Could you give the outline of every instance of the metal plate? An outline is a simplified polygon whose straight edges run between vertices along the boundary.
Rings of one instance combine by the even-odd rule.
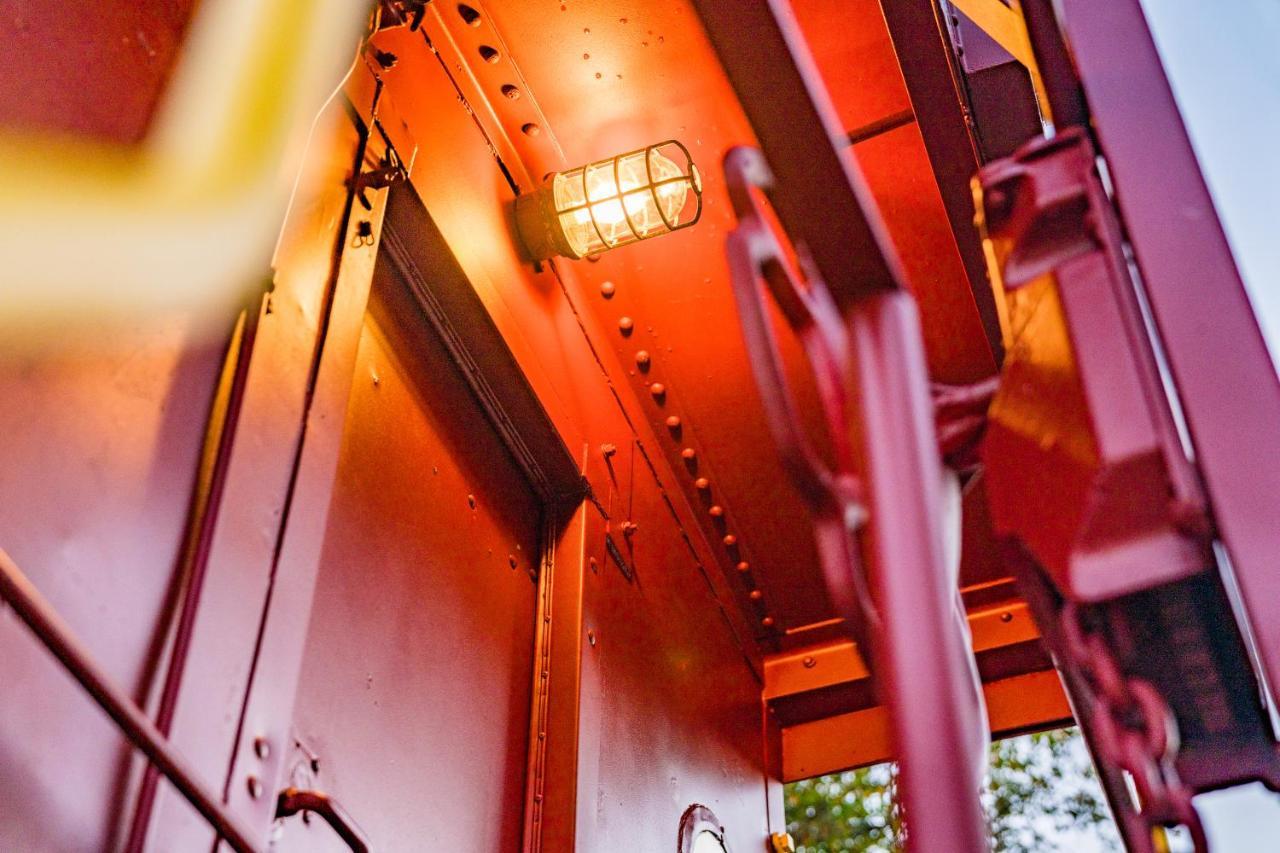
[[[361,342],[295,712],[296,752],[295,786],[322,788],[342,802],[379,850],[426,841],[443,849],[510,851],[520,842],[531,678],[540,510],[532,491],[405,287],[380,265]],[[327,826],[287,819],[278,850],[342,849]]]
[[[162,652],[206,425],[226,343],[192,334],[190,318],[175,316],[162,323],[70,335],[51,330],[41,352],[0,350],[0,387],[6,401],[0,412],[0,541],[113,677],[141,703],[147,700]],[[30,850],[107,849],[122,828],[132,755],[109,720],[11,614],[0,610],[0,848]]]

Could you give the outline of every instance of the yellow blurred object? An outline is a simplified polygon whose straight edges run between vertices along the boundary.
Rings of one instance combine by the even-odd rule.
[[[361,5],[332,0],[207,0],[199,5],[151,130],[140,145],[128,147],[32,137],[0,137],[0,334],[13,339],[64,322],[113,320],[176,309],[202,309],[228,305],[265,277],[309,124],[346,71],[368,12]]]

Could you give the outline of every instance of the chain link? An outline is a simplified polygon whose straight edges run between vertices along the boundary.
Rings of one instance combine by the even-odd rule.
[[[1087,629],[1080,610],[1069,602],[1062,610],[1062,623],[1068,654],[1093,692],[1091,710],[1092,734],[1103,760],[1128,772],[1137,791],[1140,807],[1128,806],[1150,831],[1158,826],[1184,826],[1190,834],[1196,853],[1207,853],[1208,845],[1203,825],[1192,801],[1193,791],[1180,781],[1173,763],[1179,748],[1177,725],[1170,708],[1153,685],[1143,679],[1124,675],[1103,634]]]

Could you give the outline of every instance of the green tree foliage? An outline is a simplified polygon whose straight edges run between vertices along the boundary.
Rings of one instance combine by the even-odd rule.
[[[998,741],[992,745],[990,771],[983,798],[991,830],[993,850],[1011,853],[1047,853],[1074,850],[1076,845],[1063,839],[1090,839],[1090,849],[1119,849],[1119,842],[1101,791],[1077,731],[1071,728]],[[889,853],[898,847],[902,836],[900,816],[895,801],[896,767],[891,764],[884,764],[790,784],[785,793],[787,821],[800,853]]]

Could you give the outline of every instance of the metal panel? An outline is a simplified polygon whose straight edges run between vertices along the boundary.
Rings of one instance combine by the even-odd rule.
[[[165,640],[206,427],[226,344],[191,332],[209,327],[181,315],[161,321],[92,331],[48,330],[42,351],[5,348],[0,353],[0,385],[8,404],[0,409],[0,545],[7,550],[113,677],[141,704],[148,699]],[[131,755],[116,729],[7,612],[0,619],[0,817],[0,847],[29,850],[106,848],[112,844],[124,815]]]
[[[422,838],[445,849],[511,850],[520,844],[526,753],[541,512],[537,499],[403,282],[380,264],[361,340],[293,722],[297,746],[286,745],[294,786],[322,788],[341,801],[379,849],[414,849]],[[323,825],[288,819],[277,849],[329,849],[337,841]]]
[[[691,561],[677,529],[661,522],[666,509],[647,471],[635,480],[632,515],[641,525],[629,540],[633,579],[626,579],[606,553],[601,520],[589,517],[586,544],[600,571],[587,573],[583,597],[579,759],[576,850],[666,850],[676,833],[682,811],[695,802],[710,806],[724,823],[731,850],[758,850],[769,829],[759,686],[725,626],[724,615],[703,578],[705,570]]]
[[[250,353],[220,502],[209,537],[207,577],[192,635],[184,687],[175,710],[171,739],[203,775],[225,778],[245,698],[278,543],[293,476],[334,269],[336,242],[343,237],[350,198],[348,179],[356,168],[361,136],[338,97],[317,119],[295,198],[276,253],[274,286],[261,302],[253,346]],[[162,782],[150,837],[176,847],[202,846],[212,840],[206,825]],[[372,107],[372,79],[352,75],[352,97],[366,113]]]
[[[179,50],[196,0],[117,0],[78,7],[49,2],[11,4],[0,17],[0,48],[11,60],[0,65],[0,121],[6,130],[45,131],[133,144],[143,138]]]

